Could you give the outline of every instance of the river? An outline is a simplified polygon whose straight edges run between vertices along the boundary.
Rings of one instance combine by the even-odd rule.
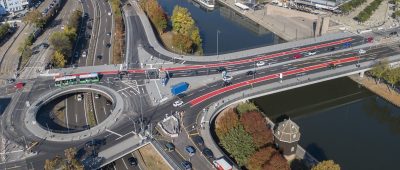
[[[255,99],[254,101],[264,112],[267,116],[276,121],[288,116],[299,125],[301,134],[300,145],[304,148],[319,160],[324,160],[331,159],[341,165],[342,169],[361,169],[365,170],[388,169],[398,169],[400,145],[400,109],[391,104],[362,87],[348,78],[342,78],[279,93]]]
[[[221,54],[236,51],[281,43],[284,41],[273,33],[247,18],[243,17],[227,7],[216,4],[215,10],[207,10],[202,8],[197,4],[195,2],[183,0],[159,0],[158,2],[166,12],[168,16],[171,16],[174,8],[177,5],[188,8],[200,31],[200,33],[203,43],[204,55],[217,54],[217,38],[219,46],[218,51]],[[217,32],[219,29],[219,36],[217,37]]]

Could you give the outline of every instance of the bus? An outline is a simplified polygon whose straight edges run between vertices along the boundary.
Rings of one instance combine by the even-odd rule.
[[[84,74],[79,76],[79,83],[82,84],[95,83],[99,82],[99,77],[98,73],[91,73],[89,74]]]
[[[70,85],[76,84],[76,80],[77,76],[63,76],[65,77],[60,77],[55,79],[55,86],[60,87],[62,87]]]

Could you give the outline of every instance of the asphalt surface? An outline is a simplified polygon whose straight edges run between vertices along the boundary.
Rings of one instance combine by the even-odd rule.
[[[88,52],[92,49],[88,49],[92,46],[88,45],[94,40],[91,39],[96,39],[96,37],[92,34],[97,31],[96,26],[95,28],[94,22],[97,22],[95,17],[94,10],[94,3],[90,0],[81,0],[81,4],[83,8],[83,14],[87,13],[87,17],[83,17],[82,20],[81,24],[79,29],[77,43],[76,41],[74,53],[70,61],[71,61],[71,65],[83,66],[92,65],[88,59],[89,59]],[[86,57],[82,56],[82,54],[85,50],[86,54]]]
[[[112,30],[111,30],[113,23],[112,15],[108,15],[112,13],[111,8],[108,2],[109,1],[102,0],[98,0],[97,3],[97,7],[100,15],[98,31],[97,35],[97,39],[95,47],[94,60],[93,65],[111,64],[112,62],[111,56],[112,46],[107,47],[107,44],[111,44]],[[111,33],[108,36],[107,33]],[[100,56],[102,57],[97,57]]]

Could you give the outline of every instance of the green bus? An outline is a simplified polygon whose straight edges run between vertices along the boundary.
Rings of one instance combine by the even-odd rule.
[[[100,79],[98,73],[89,73],[91,74],[87,74],[79,75],[79,83],[82,84],[96,83],[100,81]]]
[[[60,77],[55,79],[55,86],[60,87],[62,87],[75,84],[77,83],[76,78],[77,80],[77,76],[63,76],[65,77]]]

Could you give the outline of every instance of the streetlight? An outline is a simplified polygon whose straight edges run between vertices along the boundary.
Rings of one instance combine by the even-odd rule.
[[[217,31],[217,59],[219,59],[219,35],[220,31],[218,29]]]

